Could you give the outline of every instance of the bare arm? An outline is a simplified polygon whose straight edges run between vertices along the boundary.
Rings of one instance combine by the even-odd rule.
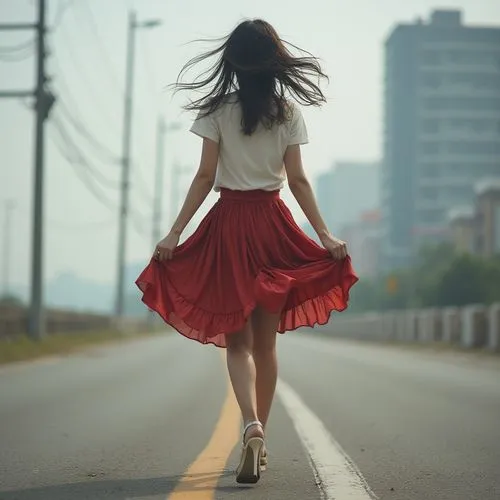
[[[284,157],[284,162],[290,189],[309,222],[315,231],[324,247],[331,253],[333,257],[341,259],[347,255],[346,246],[345,242],[338,239],[331,235],[324,220],[321,215],[311,186],[305,174],[302,162],[300,145],[292,145],[287,148]]]
[[[198,170],[192,182],[182,207],[169,233],[156,247],[155,256],[157,260],[171,259],[175,248],[178,244],[180,236],[185,228],[209,194],[213,186],[218,161],[219,151],[219,144],[209,139],[203,139],[203,145],[200,163]]]

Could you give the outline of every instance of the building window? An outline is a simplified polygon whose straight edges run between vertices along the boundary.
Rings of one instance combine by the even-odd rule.
[[[454,64],[467,65],[482,65],[490,63],[494,63],[494,56],[491,52],[476,50],[456,50],[449,50],[447,53],[447,60]]]
[[[422,163],[420,168],[422,176],[422,177],[427,178],[437,178],[439,175],[439,169],[438,171],[439,164],[435,163]]]
[[[422,76],[421,81],[423,86],[427,88],[431,88],[435,89],[440,87],[441,85],[441,77],[442,76],[431,73],[424,73]]]
[[[420,146],[420,149],[422,153],[427,154],[438,154],[440,150],[440,145],[442,145],[438,142],[422,142]]]
[[[443,75],[443,79],[447,86],[454,86],[465,87],[473,89],[478,89],[495,90],[500,88],[500,75],[493,73],[482,73],[460,72],[454,72],[452,73],[447,73]]]
[[[438,119],[424,119],[426,120],[422,120],[421,126],[421,130],[426,133],[434,133],[438,132],[440,127],[439,128],[440,123]]]
[[[489,154],[493,155],[500,154],[500,142],[481,142],[459,141],[447,142],[447,150],[449,153],[456,154],[470,155],[475,154]]]
[[[450,130],[458,130],[470,132],[470,131],[477,132],[484,132],[489,130],[493,121],[486,119],[450,119],[446,122]]]
[[[500,110],[500,98],[478,98],[456,97],[429,97],[424,100],[424,105],[426,109],[433,110],[488,110],[493,111]]]
[[[423,50],[421,56],[421,60],[423,64],[430,65],[437,65],[439,64],[441,59],[440,54],[438,51],[434,50]]]
[[[450,176],[457,177],[461,177],[469,175],[476,172],[476,165],[469,163],[450,163],[446,165],[446,174]]]
[[[433,187],[424,187],[420,189],[420,194],[423,200],[428,201],[433,201],[431,202],[437,201],[438,197],[438,192],[437,188]]]
[[[439,224],[443,222],[444,216],[442,209],[433,209],[431,210],[420,210],[420,214],[419,218],[422,223],[427,224]]]
[[[446,190],[446,200],[450,203],[455,203],[460,204],[460,203],[469,201],[473,196],[473,187],[469,185],[456,186],[450,187]]]

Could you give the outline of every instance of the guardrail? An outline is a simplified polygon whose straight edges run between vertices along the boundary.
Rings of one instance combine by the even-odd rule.
[[[398,341],[405,342],[443,342],[467,348],[482,348],[492,351],[500,352],[500,303],[496,303],[490,306],[478,305],[471,305],[460,308],[454,307],[439,309],[407,310],[376,312],[372,312],[356,315],[336,315],[329,324],[317,328],[329,335],[364,340]]]
[[[141,329],[145,327],[145,321],[141,320],[129,319],[124,320],[121,325],[117,325],[114,319],[110,316],[97,314],[83,313],[59,310],[48,310],[46,313],[46,334],[63,333],[67,333],[102,330],[117,329],[132,331]],[[28,330],[28,311],[24,308],[8,306],[0,306],[0,339],[26,334]]]

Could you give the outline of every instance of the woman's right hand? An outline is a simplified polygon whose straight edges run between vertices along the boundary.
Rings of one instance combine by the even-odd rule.
[[[160,262],[167,260],[171,260],[173,256],[173,252],[178,245],[180,237],[180,235],[172,231],[168,235],[157,244],[153,258]]]
[[[333,258],[337,260],[341,260],[346,258],[348,254],[347,251],[347,243],[335,237],[329,233],[327,234],[320,236],[320,240],[324,248],[329,251]]]

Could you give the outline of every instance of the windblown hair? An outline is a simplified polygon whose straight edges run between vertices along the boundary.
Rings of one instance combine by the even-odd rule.
[[[275,124],[284,123],[289,117],[289,108],[286,98],[287,93],[301,104],[319,106],[326,100],[319,86],[319,78],[326,78],[317,59],[312,55],[281,39],[274,28],[268,22],[258,19],[241,22],[227,37],[223,38],[220,46],[190,60],[182,69],[175,85],[176,90],[208,91],[205,96],[190,102],[184,109],[201,112],[202,117],[211,114],[222,104],[229,93],[236,91],[242,110],[242,129],[244,134],[251,135],[260,123],[269,129]],[[181,83],[181,78],[194,66],[214,56],[218,56],[215,62],[192,83]],[[306,57],[296,57],[287,49],[287,45],[306,53]]]

